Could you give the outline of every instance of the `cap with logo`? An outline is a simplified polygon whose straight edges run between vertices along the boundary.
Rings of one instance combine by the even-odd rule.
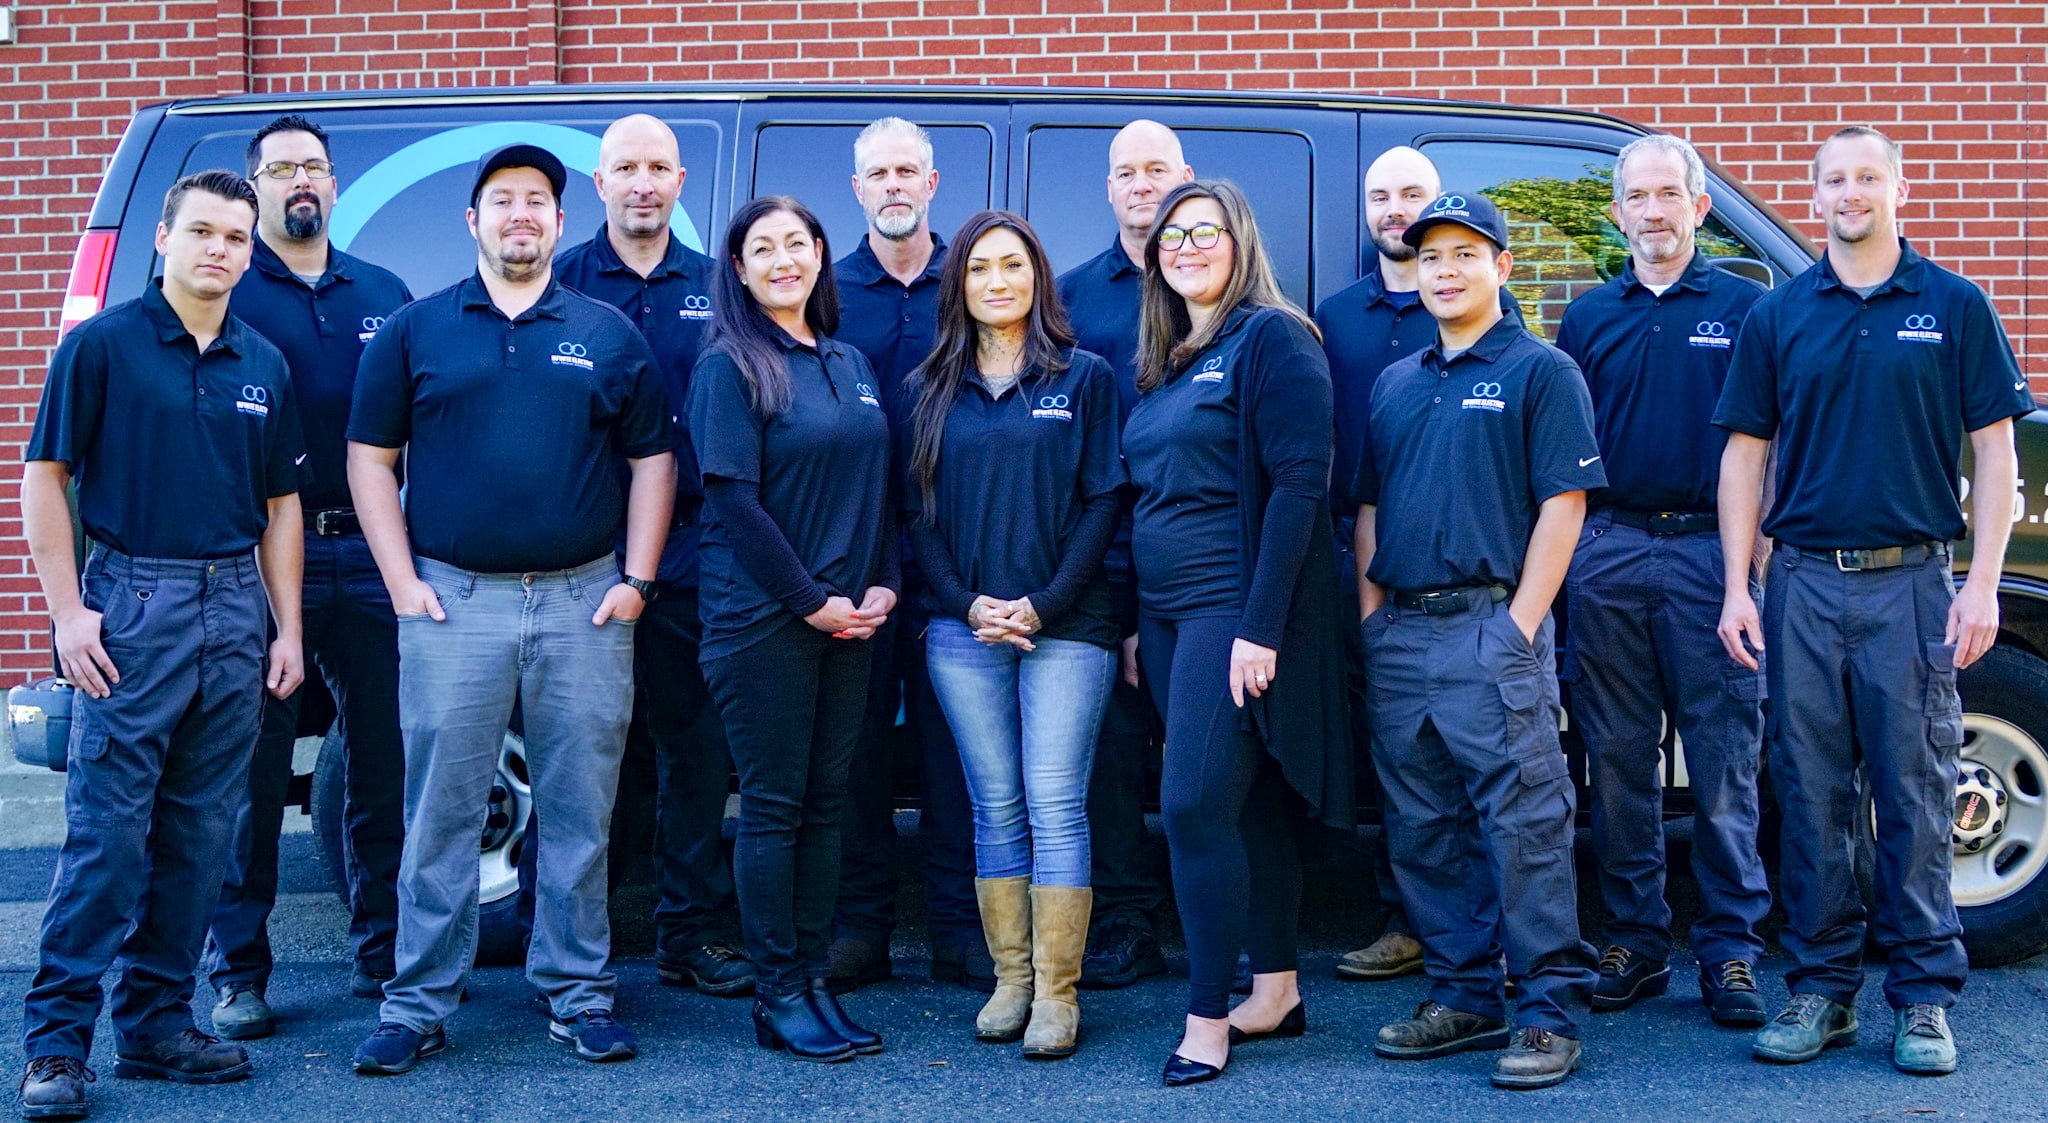
[[[1411,247],[1419,247],[1423,237],[1431,229],[1443,224],[1458,224],[1483,235],[1504,251],[1509,247],[1505,220],[1491,201],[1482,195],[1475,193],[1446,192],[1438,197],[1422,216],[1409,225],[1402,234],[1403,243]]]
[[[567,173],[560,159],[547,149],[529,143],[516,143],[498,148],[486,154],[478,161],[469,204],[474,207],[485,184],[492,175],[503,169],[524,167],[538,170],[548,179],[559,206],[567,181]]]

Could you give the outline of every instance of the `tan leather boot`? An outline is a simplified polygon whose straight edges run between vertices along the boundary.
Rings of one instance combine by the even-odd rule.
[[[1092,888],[1034,886],[1030,888],[1035,992],[1023,1045],[1024,1056],[1043,1059],[1064,1058],[1076,1050],[1080,1014],[1076,991],[1092,905]]]
[[[1033,999],[1032,922],[1029,875],[1015,877],[975,880],[978,909],[987,946],[995,965],[996,989],[976,1018],[976,1036],[984,1042],[1013,1042],[1024,1034]]]

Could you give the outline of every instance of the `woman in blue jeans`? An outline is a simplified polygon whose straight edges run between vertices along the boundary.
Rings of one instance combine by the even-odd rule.
[[[1100,564],[1118,522],[1118,489],[1126,482],[1118,451],[1117,395],[1111,370],[1100,356],[1077,350],[1040,241],[1023,218],[1009,212],[983,211],[970,218],[955,237],[941,277],[935,350],[904,384],[912,409],[905,504],[912,549],[928,580],[928,673],[960,749],[974,815],[978,907],[999,984],[975,1023],[982,1041],[1022,1041],[1026,1057],[1065,1057],[1075,1050],[1080,1015],[1075,993],[1092,900],[1086,798],[1095,737],[1113,680],[1119,631]]]

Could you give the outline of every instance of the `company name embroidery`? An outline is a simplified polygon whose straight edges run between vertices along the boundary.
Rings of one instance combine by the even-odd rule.
[[[556,353],[550,356],[552,362],[557,365],[571,366],[587,371],[594,371],[594,363],[587,358],[587,348],[580,343],[564,342],[558,344]]]

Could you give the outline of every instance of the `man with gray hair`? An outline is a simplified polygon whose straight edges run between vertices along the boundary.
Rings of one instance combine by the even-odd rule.
[[[1594,491],[1568,576],[1571,633],[1564,668],[1591,768],[1592,829],[1608,940],[1592,1000],[1593,1010],[1617,1011],[1668,989],[1672,914],[1664,896],[1666,866],[1660,753],[1664,713],[1672,713],[1695,799],[1692,863],[1704,903],[1690,940],[1700,964],[1700,993],[1713,1020],[1725,1025],[1761,1026],[1766,1012],[1753,975],[1763,948],[1757,929],[1771,902],[1756,843],[1763,675],[1723,659],[1714,630],[1720,614],[1723,555],[1714,505],[1725,433],[1711,424],[1739,329],[1762,286],[1712,266],[1694,237],[1710,210],[1703,163],[1691,144],[1670,135],[1651,135],[1626,145],[1614,165],[1611,212],[1631,251],[1618,276],[1574,301],[1564,315],[1556,344],[1578,362],[1588,383],[1608,485]]]

